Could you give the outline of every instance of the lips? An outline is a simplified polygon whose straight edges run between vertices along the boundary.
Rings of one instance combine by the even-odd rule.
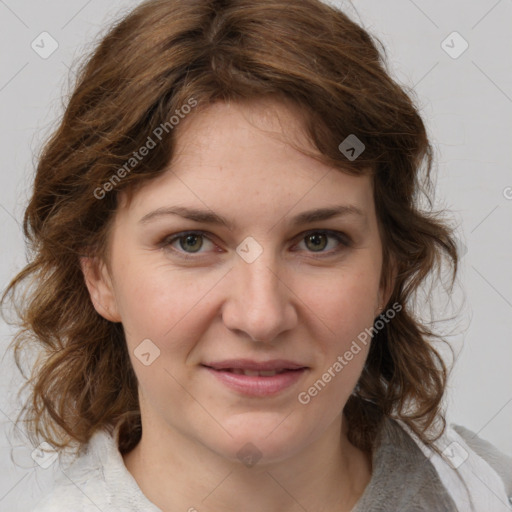
[[[214,362],[200,365],[221,384],[240,395],[263,398],[274,396],[297,385],[310,368],[292,361],[283,360],[259,361],[243,359]]]

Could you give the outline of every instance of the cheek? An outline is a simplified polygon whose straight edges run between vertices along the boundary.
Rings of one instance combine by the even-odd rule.
[[[337,272],[333,271],[317,280],[315,286],[311,286],[311,282],[304,282],[307,288],[303,293],[307,298],[307,302],[313,312],[339,340],[346,340],[357,335],[361,330],[373,324],[376,303],[378,292],[378,275],[374,268],[368,267],[368,270],[341,269]]]
[[[303,390],[310,404],[320,414],[328,404],[335,411],[341,410],[352,392],[361,374],[371,343],[370,329],[374,323],[375,303],[378,290],[378,277],[370,271],[357,273],[348,272],[325,280],[314,294],[310,295],[309,300],[320,330],[327,334],[317,338],[322,357],[316,373],[309,384],[311,387]]]
[[[135,345],[145,338],[154,339],[156,343],[162,346],[164,340],[171,338],[179,338],[181,344],[185,345],[195,327],[200,328],[209,319],[207,306],[208,294],[219,280],[219,276],[212,272],[199,277],[196,272],[173,268],[169,265],[163,264],[153,265],[132,260],[129,264],[120,266],[117,278],[116,299],[129,345]]]

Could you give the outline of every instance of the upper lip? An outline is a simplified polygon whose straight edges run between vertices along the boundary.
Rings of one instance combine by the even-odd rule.
[[[203,365],[217,370],[232,369],[238,369],[258,371],[285,370],[292,370],[306,368],[306,366],[292,361],[280,359],[265,361],[258,361],[246,359],[233,359],[227,360],[213,362],[203,363]]]

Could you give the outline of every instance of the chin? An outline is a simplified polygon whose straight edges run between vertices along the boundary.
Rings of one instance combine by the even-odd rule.
[[[227,429],[233,436],[222,436],[225,442],[219,446],[218,439],[211,446],[216,453],[233,462],[245,465],[247,467],[259,466],[278,463],[289,458],[301,450],[306,442],[305,438],[301,443],[301,434],[289,426],[279,425],[279,421],[260,422],[259,426],[252,422],[244,422],[235,427],[233,424]]]

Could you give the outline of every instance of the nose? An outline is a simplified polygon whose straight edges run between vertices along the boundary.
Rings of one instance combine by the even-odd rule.
[[[272,257],[267,257],[264,251],[253,263],[248,263],[241,258],[237,258],[234,267],[229,273],[226,284],[227,296],[222,309],[222,318],[225,326],[239,335],[243,335],[249,340],[268,343],[280,338],[279,335],[294,328],[297,322],[297,314],[295,304],[295,297],[290,287],[286,276]]]

